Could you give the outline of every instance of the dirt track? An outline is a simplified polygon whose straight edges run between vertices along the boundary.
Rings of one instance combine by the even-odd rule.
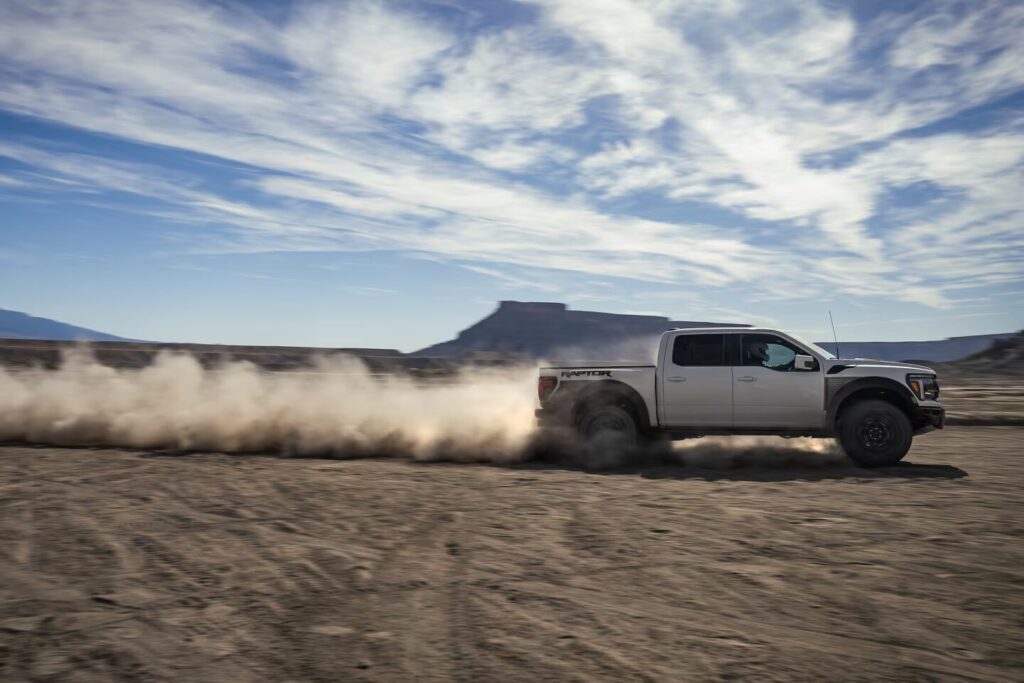
[[[811,454],[772,467],[770,457],[722,469],[664,467],[594,474],[542,465],[507,467],[370,460],[340,461],[216,455],[175,456],[131,451],[8,447],[0,449],[0,679],[181,681],[304,680],[789,680],[1021,680],[1024,676],[1024,526],[1020,428],[958,428],[920,438],[906,466],[873,473]]]

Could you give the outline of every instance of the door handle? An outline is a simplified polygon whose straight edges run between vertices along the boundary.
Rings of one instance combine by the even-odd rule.
[[[676,377],[671,377],[665,378],[668,380],[666,381],[675,382],[682,382],[686,381],[687,377],[674,376]]]
[[[757,378],[752,376],[742,376],[737,378],[737,381],[744,382],[752,382],[756,381]]]

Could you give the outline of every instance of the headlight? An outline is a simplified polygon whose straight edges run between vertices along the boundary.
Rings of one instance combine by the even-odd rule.
[[[907,377],[907,384],[919,400],[937,400],[939,393],[939,385],[935,375],[923,374],[909,374]]]

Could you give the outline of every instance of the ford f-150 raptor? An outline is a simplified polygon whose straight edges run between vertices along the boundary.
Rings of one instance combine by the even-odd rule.
[[[569,365],[541,367],[538,385],[540,404],[537,415],[540,425],[571,427],[588,440],[607,436],[632,444],[648,438],[677,439],[716,434],[755,434],[836,438],[845,453],[860,465],[870,467],[896,464],[908,453],[914,435],[944,427],[945,409],[938,401],[939,387],[935,371],[911,364],[860,359],[839,359],[816,345],[774,329],[745,328],[693,328],[666,331],[661,338],[656,364]]]

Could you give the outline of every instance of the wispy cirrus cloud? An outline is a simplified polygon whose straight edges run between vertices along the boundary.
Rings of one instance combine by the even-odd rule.
[[[0,8],[0,109],[221,164],[212,183],[207,169],[169,172],[156,160],[125,159],[94,145],[87,152],[36,139],[2,145],[0,154],[20,164],[4,172],[8,188],[41,171],[65,182],[62,192],[129,192],[152,203],[131,209],[224,226],[215,248],[244,250],[395,250],[445,259],[505,281],[521,281],[514,268],[614,276],[658,283],[743,288],[767,299],[810,297],[818,290],[944,307],[974,290],[1023,279],[1021,230],[1024,117],[1012,107],[980,126],[957,126],[954,117],[1010,96],[1024,87],[1024,7],[1010,3],[926,3],[859,18],[834,5],[805,2],[656,2],[537,0],[491,16],[385,2],[301,3],[268,17],[244,5],[100,0],[86,4],[11,2]]]

